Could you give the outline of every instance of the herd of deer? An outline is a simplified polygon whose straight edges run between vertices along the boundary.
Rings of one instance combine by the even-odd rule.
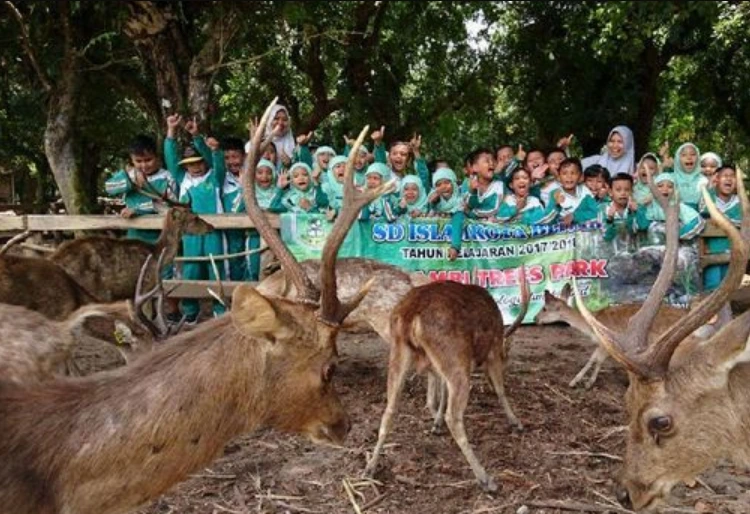
[[[340,445],[350,429],[350,421],[334,389],[338,332],[372,329],[390,345],[386,406],[375,448],[364,472],[374,474],[407,372],[412,365],[428,374],[427,405],[434,417],[434,431],[445,423],[482,487],[490,492],[497,487],[472,451],[463,425],[473,367],[483,365],[511,425],[522,429],[505,396],[502,377],[509,350],[508,337],[522,323],[530,297],[521,267],[522,312],[507,332],[495,301],[482,287],[447,282],[426,283],[426,279],[368,259],[337,259],[338,250],[362,206],[395,187],[392,183],[360,192],[353,183],[354,158],[368,130],[362,130],[346,164],[344,204],[318,261],[296,262],[255,201],[254,176],[257,160],[266,144],[259,129],[254,133],[243,179],[244,198],[250,218],[283,267],[255,287],[244,285],[235,289],[229,314],[175,335],[151,300],[164,295],[159,271],[175,257],[182,233],[200,233],[213,229],[182,204],[169,207],[161,237],[155,245],[88,237],[64,245],[48,260],[0,255],[0,304],[0,328],[0,512],[18,514],[126,513],[160,494],[218,455],[232,437],[264,426],[306,434],[316,441]],[[541,321],[564,321],[598,341],[598,349],[571,385],[577,384],[594,364],[589,388],[607,354],[625,367],[631,379],[625,403],[630,420],[620,502],[639,510],[651,510],[680,481],[689,481],[722,458],[750,466],[750,365],[750,312],[727,323],[714,334],[698,331],[724,306],[741,281],[750,250],[750,206],[739,179],[744,221],[738,231],[707,199],[712,217],[731,240],[731,265],[722,285],[687,313],[660,306],[676,272],[678,241],[677,203],[654,194],[667,212],[667,240],[663,267],[644,304],[620,307],[594,315],[587,310],[575,289],[578,311],[548,294]],[[148,358],[135,358],[126,366],[84,377],[61,377],[74,345],[101,334],[118,334],[117,342],[149,348]],[[265,127],[270,106],[258,126]]]

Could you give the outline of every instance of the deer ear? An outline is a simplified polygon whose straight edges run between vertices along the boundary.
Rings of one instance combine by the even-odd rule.
[[[550,292],[551,291],[545,290],[544,293],[545,303],[551,302],[552,301],[557,298]]]
[[[713,337],[700,344],[697,350],[702,354],[701,359],[690,359],[694,362],[702,362],[707,364],[717,383],[723,386],[727,381],[729,373],[739,364],[750,362],[750,342],[748,338],[750,334],[750,310],[720,329]]]
[[[566,283],[562,289],[560,294],[560,298],[566,301],[570,298],[572,291],[571,285],[570,283]]]
[[[242,331],[255,336],[262,336],[265,334],[273,333],[280,328],[280,322],[272,303],[255,289],[251,286],[243,284],[236,288],[232,296],[232,304],[231,315],[236,324]]]

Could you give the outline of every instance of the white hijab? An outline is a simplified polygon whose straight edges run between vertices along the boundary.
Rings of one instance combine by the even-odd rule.
[[[272,140],[275,146],[277,155],[276,162],[277,169],[281,166],[281,152],[283,152],[291,159],[296,145],[296,141],[293,133],[292,133],[291,126],[284,135],[279,136],[275,136]],[[289,113],[286,107],[277,103],[272,109],[265,130],[264,137],[268,137],[271,133],[273,129],[273,120],[279,111],[284,111],[290,119]],[[250,148],[250,141],[246,145],[246,152],[249,152]]]
[[[624,152],[622,156],[616,159],[610,156],[609,152],[607,151],[600,155],[596,155],[587,157],[582,160],[582,166],[584,170],[591,165],[598,164],[606,168],[612,177],[618,173],[626,173],[630,175],[635,175],[635,156],[633,132],[627,126],[621,125],[615,127],[610,131],[606,141],[608,143],[613,134],[617,133],[622,137],[624,145]]]

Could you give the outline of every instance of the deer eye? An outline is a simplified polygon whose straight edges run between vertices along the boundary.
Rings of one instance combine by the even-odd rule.
[[[328,363],[324,368],[322,374],[322,378],[324,383],[329,383],[332,379],[336,369],[336,365],[333,363]]]
[[[669,433],[673,427],[672,418],[669,416],[657,416],[652,418],[648,422],[648,427],[649,431],[654,437],[658,445],[658,438]]]

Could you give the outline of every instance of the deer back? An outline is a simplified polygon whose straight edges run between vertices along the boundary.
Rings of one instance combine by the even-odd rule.
[[[23,306],[31,310],[37,311],[52,319],[63,320],[80,306],[98,301],[89,290],[73,279],[64,269],[52,262],[38,258],[5,255],[0,257],[0,303]]]

